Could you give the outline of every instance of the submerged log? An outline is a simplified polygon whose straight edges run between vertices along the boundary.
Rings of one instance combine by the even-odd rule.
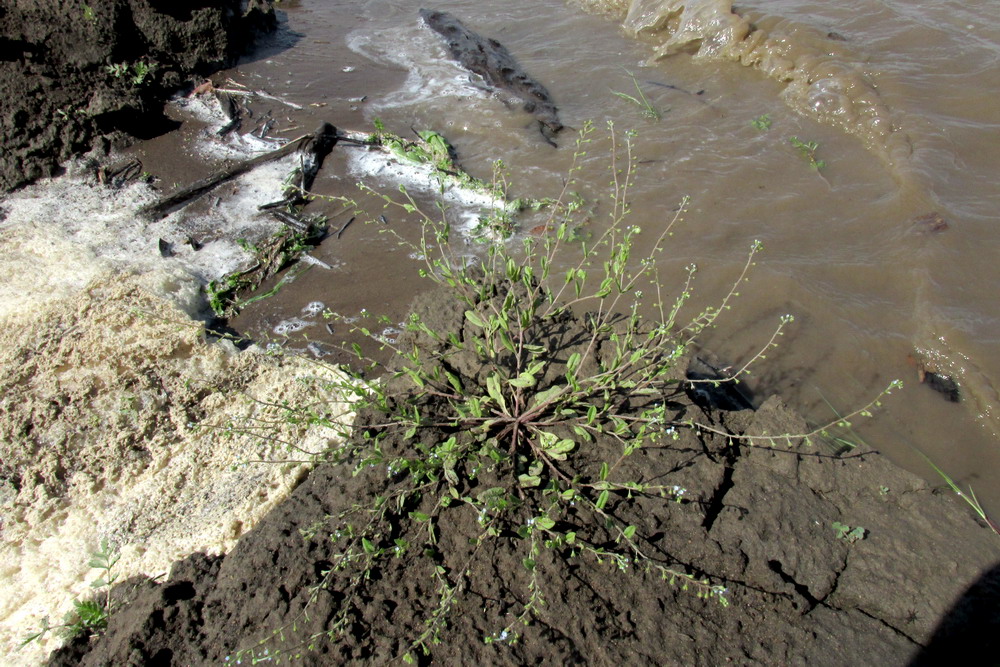
[[[447,43],[451,57],[464,68],[480,76],[489,87],[512,94],[523,103],[524,108],[538,120],[543,137],[552,145],[551,137],[565,127],[559,120],[557,110],[548,91],[524,71],[505,47],[494,39],[484,38],[464,26],[457,18],[445,12],[422,9],[418,13],[428,27],[441,35]]]
[[[325,157],[337,142],[338,138],[336,127],[324,122],[312,135],[304,135],[295,139],[275,150],[237,163],[222,170],[154,203],[139,209],[138,215],[151,220],[157,220],[182,207],[221,184],[247,172],[265,163],[282,158],[298,151],[306,153],[309,164],[315,166],[314,178]]]

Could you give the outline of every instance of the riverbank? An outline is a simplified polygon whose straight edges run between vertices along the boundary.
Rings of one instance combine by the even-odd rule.
[[[979,656],[997,622],[976,612],[996,603],[998,539],[951,495],[939,493],[870,450],[837,455],[799,440],[749,444],[755,435],[806,432],[806,423],[775,396],[753,411],[721,412],[702,408],[674,393],[669,413],[711,426],[720,433],[678,428],[674,438],[653,439],[609,478],[671,487],[669,494],[614,492],[607,501],[608,524],[589,522],[582,507],[555,511],[556,524],[535,524],[530,493],[503,514],[484,501],[484,488],[496,483],[490,475],[473,482],[457,464],[461,502],[439,503],[444,477],[413,497],[399,496],[414,473],[392,472],[401,461],[416,460],[445,441],[450,429],[430,426],[408,433],[385,426],[383,414],[363,414],[354,446],[364,452],[368,436],[381,432],[380,458],[365,466],[354,460],[320,465],[226,555],[194,554],[175,563],[166,581],[134,580],[119,588],[120,602],[103,637],[88,643],[84,638],[54,655],[50,665],[114,665],[130,660],[168,664],[210,664],[264,658],[316,665],[390,663],[409,653],[422,663],[539,664],[935,664],[943,655],[960,660]],[[453,293],[439,291],[418,299],[413,311],[432,329],[469,333]],[[620,456],[621,444],[613,437],[579,442],[567,465],[579,472]],[[397,498],[382,516],[389,532],[364,527],[377,498]],[[611,519],[636,530],[642,560],[615,536]],[[566,321],[555,356],[572,355],[578,324]],[[461,357],[448,357],[462,380],[482,370]],[[504,528],[491,539],[485,529],[496,518]],[[370,546],[353,550],[359,534],[371,536]],[[664,568],[695,577],[664,576]],[[440,344],[415,337],[417,347]]]

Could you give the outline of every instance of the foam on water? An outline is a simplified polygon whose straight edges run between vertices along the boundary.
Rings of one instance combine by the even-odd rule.
[[[349,154],[348,165],[351,174],[363,179],[373,178],[383,183],[389,183],[438,197],[446,204],[455,229],[467,236],[473,236],[483,214],[506,207],[507,203],[490,195],[468,187],[462,186],[446,179],[442,187],[439,181],[439,175],[430,164],[406,162],[402,163],[389,154],[379,151],[353,151]]]
[[[309,322],[299,318],[290,318],[280,322],[273,328],[273,332],[278,335],[287,336],[296,333],[316,324],[315,322]]]
[[[470,100],[490,98],[489,93],[482,87],[477,87],[470,83],[470,74],[448,57],[439,37],[420,22],[416,22],[405,28],[376,29],[364,28],[353,31],[346,40],[351,50],[377,63],[402,68],[408,72],[407,79],[400,89],[381,99],[372,101],[369,105],[373,110],[413,106],[425,104],[430,100],[456,98],[463,100],[467,104]]]

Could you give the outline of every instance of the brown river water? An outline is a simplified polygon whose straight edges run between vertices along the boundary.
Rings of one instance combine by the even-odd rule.
[[[303,107],[282,107],[272,134],[289,137],[311,130],[321,119],[349,129],[368,130],[376,117],[397,133],[430,128],[447,136],[467,171],[488,179],[494,159],[505,161],[515,197],[556,195],[573,157],[573,131],[592,121],[597,128],[578,176],[580,194],[599,201],[590,224],[598,232],[605,221],[610,143],[605,128],[610,120],[619,133],[632,129],[638,168],[630,195],[631,219],[649,237],[670,220],[682,196],[690,196],[690,208],[658,261],[663,291],[680,290],[689,264],[698,265],[689,316],[723,299],[757,239],[764,248],[731,310],[699,342],[727,363],[740,364],[755,355],[786,312],[796,317],[776,349],[754,368],[748,385],[761,395],[778,392],[817,424],[864,404],[895,378],[904,382],[874,419],[855,422],[856,437],[930,479],[935,474],[919,455],[921,451],[1000,513],[1000,344],[1000,253],[998,249],[1000,110],[992,94],[1000,88],[1000,29],[986,0],[845,0],[836,3],[801,0],[760,0],[735,6],[725,0],[505,1],[443,0],[428,7],[453,13],[473,30],[502,42],[528,72],[549,89],[567,126],[554,149],[544,143],[531,117],[482,91],[445,58],[443,44],[418,18],[419,3],[390,0],[353,1],[289,0],[281,3],[283,31],[271,44],[227,75]],[[411,297],[425,285],[415,276],[419,264],[377,228],[358,221],[312,253],[331,269],[314,267],[273,296],[247,309],[232,325],[254,337],[286,340],[289,347],[342,339],[302,309],[315,302],[340,313],[374,312],[401,320]],[[314,186],[318,193],[342,192],[356,181],[346,149],[337,148]],[[914,359],[959,382],[961,400],[957,404],[919,381]],[[146,147],[146,165],[166,181],[184,172],[169,167],[169,138]],[[661,118],[655,120],[612,91],[636,95],[636,82]],[[387,224],[412,239],[414,222],[388,210]],[[817,142],[818,169],[789,141]],[[279,326],[296,318],[308,327],[286,337]],[[317,201],[316,208],[334,216],[341,207]],[[335,230],[347,220],[343,214],[330,222]],[[751,123],[766,114],[769,128]]]

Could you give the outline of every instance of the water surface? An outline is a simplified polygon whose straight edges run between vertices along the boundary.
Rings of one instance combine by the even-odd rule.
[[[444,0],[431,8],[452,12],[474,30],[501,41],[554,96],[566,126],[633,130],[638,169],[631,193],[632,221],[654,235],[686,194],[692,206],[659,262],[664,290],[679,289],[689,263],[699,265],[690,315],[724,297],[756,239],[766,248],[732,309],[701,342],[725,360],[738,364],[755,354],[785,312],[796,317],[778,349],[754,369],[751,386],[762,392],[779,392],[816,422],[863,404],[896,377],[904,381],[875,422],[857,425],[861,437],[899,462],[928,475],[918,449],[978,492],[993,508],[1000,508],[997,396],[1000,263],[995,244],[1000,193],[995,186],[1000,111],[987,93],[1000,87],[1000,31],[986,2],[847,0],[837,3],[767,0],[733,6],[721,0],[562,3],[558,0],[512,0],[502,3]],[[544,144],[531,117],[482,90],[446,59],[443,45],[417,18],[418,3],[385,0],[335,3],[301,0],[281,3],[294,46],[267,52],[232,73],[304,107],[287,113],[285,123],[306,128],[325,118],[344,128],[367,129],[375,117],[400,134],[431,128],[448,136],[467,170],[485,179],[497,158],[507,164],[514,194],[541,197],[557,192],[571,162],[573,129],[564,130],[557,149]],[[316,255],[335,269],[313,270],[241,320],[249,332],[263,335],[316,299],[340,313],[367,309],[401,319],[408,299],[421,287],[413,276],[418,264],[376,228],[360,226],[321,246]],[[604,132],[595,133],[578,176],[580,193],[597,203],[591,223],[596,231],[605,223],[610,142]],[[953,403],[918,382],[914,359],[955,378],[961,386],[961,403]],[[316,188],[332,191],[356,180],[345,155],[333,158]],[[660,118],[651,118],[612,91],[637,94],[630,71]],[[818,143],[814,156],[826,165],[816,170],[789,139]],[[407,234],[405,218],[389,213],[389,223]],[[766,114],[768,129],[751,124]],[[318,324],[309,335],[323,338]]]

